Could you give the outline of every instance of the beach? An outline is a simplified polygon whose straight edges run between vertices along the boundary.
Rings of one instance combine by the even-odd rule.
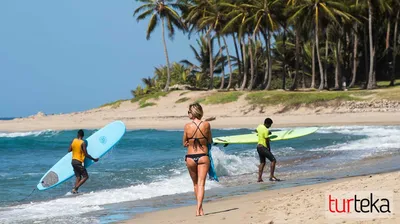
[[[400,223],[400,216],[398,210],[389,218],[374,218],[370,219],[350,218],[329,218],[325,213],[325,200],[327,200],[325,194],[336,191],[393,191],[395,207],[400,201],[400,172],[392,172],[383,174],[369,175],[347,178],[320,184],[310,185],[253,193],[242,196],[238,196],[205,203],[204,206],[205,216],[199,217],[195,217],[195,206],[190,206],[174,209],[142,214],[131,220],[123,223],[139,224],[144,223],[216,223],[263,223],[267,224],[278,223],[383,223]]]
[[[276,175],[285,181],[277,182],[268,181],[269,166],[264,171],[264,183],[255,183],[258,161],[254,145],[213,146],[213,156],[220,182],[207,181],[204,208],[206,216],[195,217],[193,189],[183,159],[185,152],[180,146],[183,126],[188,122],[187,114],[188,104],[211,92],[193,92],[175,91],[162,98],[148,100],[156,105],[141,108],[140,103],[122,102],[116,106],[111,105],[68,114],[49,114],[40,113],[27,117],[0,121],[0,142],[4,147],[2,162],[5,168],[0,170],[0,177],[4,179],[0,194],[5,200],[0,203],[0,223],[39,222],[51,222],[55,220],[65,223],[81,222],[86,223],[396,223],[400,222],[397,209],[390,218],[370,218],[363,220],[351,218],[334,219],[325,214],[326,193],[333,191],[393,191],[395,205],[399,202],[400,165],[399,160],[400,109],[389,103],[371,102],[360,104],[348,103],[348,108],[338,103],[303,106],[287,110],[283,105],[272,107],[249,105],[242,96],[237,101],[224,104],[203,104],[205,118],[210,118],[214,136],[222,136],[249,133],[268,116],[274,120],[272,131],[306,126],[319,127],[318,131],[311,135],[289,141],[278,141],[273,144],[273,151],[278,160]],[[51,166],[65,154],[66,146],[81,127],[89,134],[115,120],[121,120],[126,124],[127,132],[122,140],[107,158],[90,168],[91,177],[83,189],[84,193],[75,198],[67,196],[73,180],[53,190],[36,194],[29,198],[17,203]],[[182,103],[176,103],[184,92],[190,100]],[[24,161],[29,165],[21,167],[14,161]],[[33,162],[28,159],[38,154],[40,158]],[[158,139],[155,144],[147,139]]]
[[[396,104],[392,105],[380,101],[372,103],[368,101],[362,104],[356,103],[349,105],[331,104],[333,105],[324,104],[308,106],[306,105],[286,111],[284,106],[275,106],[267,107],[260,105],[249,105],[245,100],[243,95],[237,101],[223,104],[203,104],[204,110],[204,118],[215,117],[211,124],[211,128],[255,128],[267,117],[271,117],[274,122],[274,127],[326,126],[333,125],[400,125],[400,107]],[[188,92],[184,91],[174,91],[165,96],[158,99],[152,99],[147,102],[156,104],[154,106],[141,108],[138,102],[123,101],[118,107],[108,106],[73,113],[48,115],[40,113],[28,117],[5,121],[0,121],[0,131],[23,131],[54,130],[67,130],[83,128],[90,129],[100,128],[115,120],[122,120],[126,125],[127,129],[182,129],[187,120],[187,109],[189,104],[201,98],[215,93],[215,91]],[[181,103],[175,103],[184,96],[188,101]]]

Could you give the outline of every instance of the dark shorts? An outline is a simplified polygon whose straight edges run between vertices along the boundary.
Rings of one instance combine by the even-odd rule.
[[[276,160],[273,154],[265,147],[261,145],[257,145],[257,151],[259,155],[260,161],[260,163],[265,163],[267,157],[270,162],[276,161]]]
[[[75,175],[78,178],[82,177],[81,176],[85,178],[86,177],[88,177],[88,174],[85,167],[84,167],[80,161],[73,159],[71,163],[73,167]]]

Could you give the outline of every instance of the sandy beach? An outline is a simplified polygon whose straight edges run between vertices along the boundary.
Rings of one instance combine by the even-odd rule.
[[[125,222],[134,224],[147,223],[207,223],[211,224],[224,223],[263,223],[267,224],[278,223],[379,223],[391,223],[395,224],[400,222],[400,216],[397,208],[400,201],[400,172],[393,172],[382,174],[361,176],[357,177],[345,178],[330,182],[319,184],[253,193],[246,195],[227,198],[218,200],[204,204],[205,216],[199,217],[195,217],[195,206],[190,206],[142,214],[129,221]],[[366,219],[354,218],[333,218],[326,215],[325,210],[326,194],[335,191],[389,191],[393,192],[395,210],[390,218],[370,218]]]
[[[385,103],[372,103],[366,102],[361,105],[332,105],[306,106],[282,112],[284,106],[267,107],[250,105],[245,101],[244,96],[241,96],[238,101],[224,104],[203,104],[204,112],[204,118],[215,117],[211,124],[213,128],[254,128],[267,117],[271,117],[274,121],[273,127],[320,126],[345,125],[400,125],[400,108],[387,106]],[[68,114],[46,115],[42,113],[23,118],[20,118],[8,121],[0,121],[0,131],[12,132],[21,131],[59,130],[84,129],[91,129],[100,128],[109,123],[115,120],[122,120],[126,125],[127,129],[182,129],[185,123],[188,122],[187,113],[188,105],[200,98],[212,94],[214,91],[193,92],[189,92],[183,95],[189,100],[182,103],[176,103],[177,100],[182,98],[183,91],[174,91],[165,96],[158,99],[152,99],[148,101],[157,104],[153,106],[141,108],[138,103],[132,103],[129,101],[124,101],[117,107],[109,106],[78,112]]]

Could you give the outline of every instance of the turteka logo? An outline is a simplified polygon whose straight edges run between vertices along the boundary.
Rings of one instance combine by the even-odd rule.
[[[350,192],[336,191],[334,192],[326,192],[325,201],[325,212],[328,217],[336,218],[371,218],[388,217],[392,215],[394,210],[394,203],[393,192],[389,191],[360,191]]]

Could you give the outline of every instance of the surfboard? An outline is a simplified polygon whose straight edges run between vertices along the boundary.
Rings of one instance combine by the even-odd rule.
[[[121,121],[114,121],[94,133],[85,140],[87,144],[87,151],[92,157],[96,158],[100,158],[104,156],[107,152],[113,148],[115,144],[119,142],[122,137],[125,133],[126,129],[125,124]],[[69,152],[47,171],[40,180],[37,186],[38,190],[46,190],[54,187],[62,183],[71,178],[74,174],[73,168],[71,164],[72,158],[72,152]],[[90,159],[86,158],[85,157],[84,164],[85,169],[90,166],[95,162]]]
[[[313,133],[317,131],[319,129],[316,127],[311,127],[307,128],[298,128],[281,131],[271,131],[271,135],[269,136],[271,141],[288,140],[290,139],[302,137]],[[258,137],[257,133],[252,133],[250,134],[237,135],[218,137],[214,137],[213,139],[214,145],[219,144],[226,144],[223,146],[227,146],[229,144],[253,144],[258,142]]]
[[[210,167],[208,172],[209,178],[210,180],[214,180],[218,182],[219,182],[218,176],[217,176],[215,167],[214,162],[212,156],[212,148],[211,144],[206,145],[208,146],[208,152],[210,163]]]

